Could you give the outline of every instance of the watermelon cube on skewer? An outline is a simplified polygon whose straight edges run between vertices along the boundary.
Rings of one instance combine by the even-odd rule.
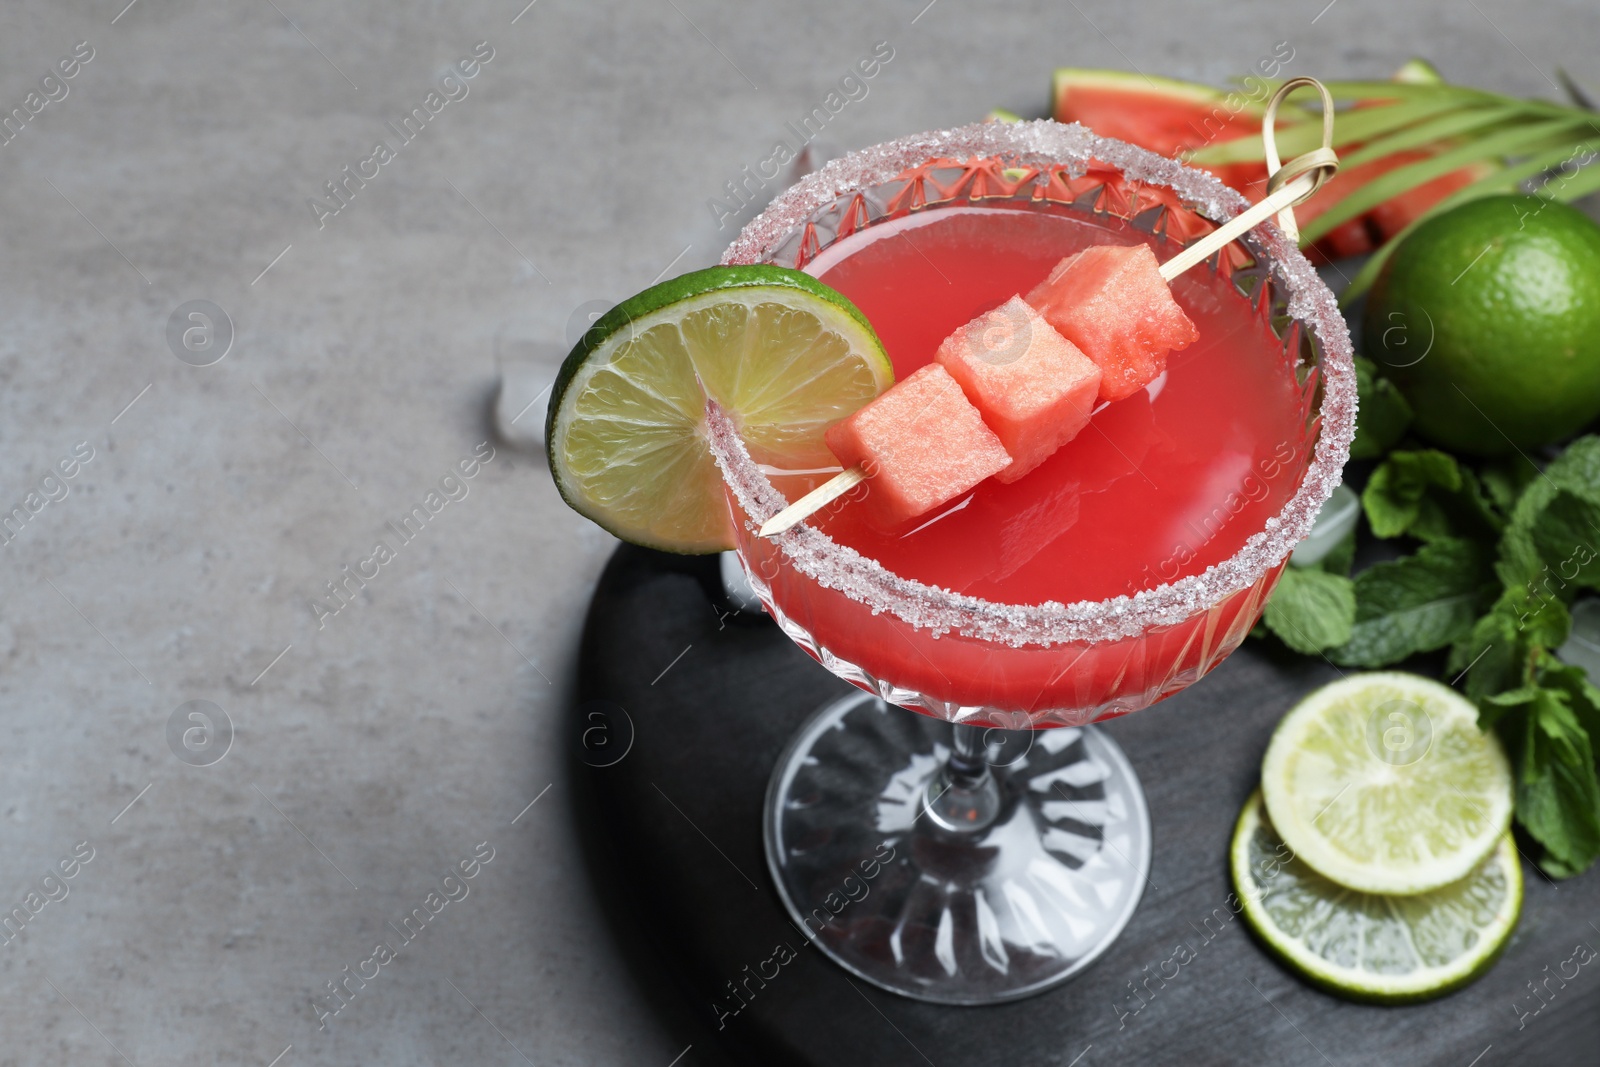
[[[1013,460],[953,377],[937,362],[916,371],[826,432],[826,444],[845,467],[861,467],[868,475],[867,505],[879,522],[893,526],[950,501],[1010,465]]]
[[[1168,351],[1183,348],[1199,337],[1197,328],[1175,301],[1151,249],[1145,244],[1094,246],[1063,260],[1024,298],[1044,319],[1102,369],[1099,399],[1114,401],[1126,398],[1146,386],[1164,371]]]
[[[939,347],[935,358],[954,378],[1013,460],[995,475],[1000,482],[1013,482],[1028,473],[1081,431],[1091,416],[1101,387],[1102,370],[1018,296],[956,330]]]
[[[1013,483],[1082,431],[1099,401],[1115,402],[1142,390],[1164,372],[1168,354],[1197,340],[1198,330],[1174,298],[1152,250],[1145,244],[1094,246],[1060,261],[1040,285],[967,323],[943,341],[933,361],[825,432],[826,443],[847,469],[762,522],[761,537],[781,534],[864,481],[873,482],[867,505],[877,525],[897,525],[956,498],[990,476]],[[1238,225],[1266,215],[1274,204],[1256,206]],[[1220,230],[1209,239],[1218,246],[1228,235]],[[1190,258],[1205,250],[1190,248]]]

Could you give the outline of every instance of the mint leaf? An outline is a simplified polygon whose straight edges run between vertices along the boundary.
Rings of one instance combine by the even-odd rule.
[[[1485,551],[1471,541],[1446,539],[1425,544],[1413,556],[1373,565],[1355,577],[1356,614],[1349,641],[1328,653],[1333,662],[1348,666],[1376,667],[1394,663],[1413,654],[1445,647],[1468,635],[1492,590],[1488,584],[1492,579]]]
[[[1296,568],[1291,566],[1285,568],[1264,612],[1263,623],[1292,650],[1306,654],[1314,654],[1349,641],[1356,611],[1356,602],[1351,579],[1313,568]]]
[[[1532,582],[1521,586],[1507,588],[1502,594],[1508,606],[1515,612],[1519,640],[1525,649],[1558,647],[1565,642],[1570,632],[1571,616],[1565,600],[1551,594],[1546,587]]]
[[[1541,863],[1553,875],[1565,876],[1587,868],[1600,854],[1600,791],[1590,739],[1570,707],[1565,692],[1541,688],[1522,719],[1516,804],[1516,820],[1543,846],[1554,863]]]
[[[1355,356],[1358,391],[1358,416],[1356,430],[1350,449],[1351,459],[1379,459],[1399,442],[1412,420],[1413,412],[1408,402],[1391,381],[1378,375],[1376,363],[1361,356]]]
[[[1485,463],[1479,470],[1479,476],[1487,495],[1497,510],[1503,515],[1509,516],[1522,493],[1529,483],[1539,478],[1540,472],[1529,460],[1519,455]]]
[[[1591,502],[1600,503],[1600,437],[1589,435],[1574,440],[1564,450],[1544,471],[1544,480],[1557,488],[1566,489]]]
[[[1527,673],[1522,685],[1485,696],[1479,703],[1482,721],[1495,723],[1512,756],[1517,773],[1517,819],[1544,848],[1539,865],[1553,877],[1565,877],[1581,872],[1600,857],[1600,780],[1596,774],[1592,737],[1600,736],[1600,690],[1590,683],[1583,669],[1562,662],[1545,649],[1535,647],[1526,657]]]
[[[1600,438],[1584,438],[1551,464],[1545,474],[1529,482],[1515,503],[1499,543],[1495,570],[1504,588],[1505,611],[1517,618],[1519,637],[1524,646],[1558,647],[1566,638],[1571,621],[1566,608],[1580,586],[1600,588],[1600,504]],[[1589,485],[1590,476],[1597,478],[1597,484]]]
[[[1498,546],[1498,557],[1495,565],[1496,573],[1508,591],[1530,586],[1541,577],[1545,565],[1532,536],[1532,530],[1544,505],[1553,496],[1540,486],[1537,492],[1532,487],[1519,502],[1511,520],[1505,529]],[[1539,510],[1531,509],[1527,506],[1530,498],[1537,495],[1541,498]]]
[[[1537,698],[1541,690],[1538,684],[1530,682],[1518,687],[1490,695],[1485,698],[1485,703],[1503,711],[1523,709]]]
[[[1478,703],[1485,722],[1493,722],[1501,713],[1485,701],[1495,694],[1530,684],[1536,656],[1544,649],[1556,648],[1566,640],[1572,622],[1567,608],[1580,580],[1600,580],[1600,566],[1587,547],[1600,541],[1583,531],[1590,521],[1600,521],[1600,438],[1580,438],[1541,475],[1525,461],[1484,470],[1486,491],[1503,504],[1515,492],[1493,567],[1503,589],[1491,608],[1453,648],[1447,668],[1452,674],[1467,672],[1465,692]]]
[[[1374,534],[1381,538],[1391,538],[1406,533],[1421,515],[1423,500],[1431,486],[1452,492],[1461,488],[1461,471],[1455,460],[1444,452],[1431,450],[1395,452],[1373,472],[1362,494],[1362,504]]]
[[[1530,532],[1513,520],[1501,540],[1495,571],[1503,587],[1500,599],[1506,612],[1516,620],[1517,637],[1525,650],[1537,646],[1555,648],[1562,644],[1569,634],[1571,621],[1567,605],[1572,599],[1574,589],[1557,580],[1544,562]]]
[[[1509,521],[1505,528],[1508,539],[1518,534],[1529,538],[1542,513],[1563,490],[1587,503],[1600,506],[1600,437],[1586,436],[1574,441],[1537,476],[1529,478],[1510,513]],[[1502,544],[1502,556],[1506,555],[1506,546]]]
[[[1432,491],[1425,495],[1419,516],[1407,533],[1425,542],[1446,537],[1472,537],[1490,541],[1503,527],[1504,521],[1494,509],[1478,478],[1470,469],[1462,467],[1460,491],[1448,492]]]
[[[1481,725],[1488,726],[1498,721],[1505,709],[1489,702],[1499,693],[1516,690],[1525,680],[1526,649],[1519,637],[1520,630],[1517,611],[1501,597],[1488,612],[1474,623],[1470,631],[1453,645],[1446,669],[1453,680],[1464,675],[1466,695],[1479,704]]]
[[[1600,540],[1600,504],[1589,501],[1567,489],[1557,491],[1531,521],[1529,532],[1533,545],[1544,564],[1545,585],[1554,582],[1560,589],[1570,584],[1600,589],[1600,554],[1594,547]]]
[[[1362,495],[1363,507],[1375,535],[1388,539],[1403,534],[1425,541],[1464,537],[1488,540],[1498,535],[1505,523],[1475,474],[1448,455],[1437,450],[1395,451],[1374,471]]]
[[[1558,690],[1566,695],[1569,707],[1593,744],[1600,736],[1600,689],[1593,685],[1584,669],[1564,662],[1549,654],[1542,654],[1541,684]]]
[[[1565,641],[1571,626],[1570,614],[1562,600],[1537,594],[1526,584],[1505,587],[1488,612],[1474,623],[1469,633],[1454,644],[1446,669],[1452,678],[1465,671],[1466,676],[1465,693],[1480,705],[1480,712],[1486,725],[1498,718],[1483,703],[1494,695],[1525,686],[1532,678],[1535,654],[1539,649],[1556,647]]]

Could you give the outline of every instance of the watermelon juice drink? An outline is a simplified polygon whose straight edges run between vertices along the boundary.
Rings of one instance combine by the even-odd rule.
[[[1013,604],[1102,600],[1198,573],[1234,554],[1294,493],[1304,472],[1310,443],[1305,398],[1271,324],[1224,279],[1204,270],[1177,279],[1174,295],[1200,330],[1200,341],[1171,356],[1165,377],[1131,398],[1105,405],[1078,436],[1015,484],[990,479],[951,504],[890,533],[873,527],[864,508],[840,506],[816,524],[824,533],[901,576],[990,601]],[[807,268],[866,312],[902,378],[927,362],[944,335],[1042,278],[1059,259],[1099,242],[1129,243],[1148,239],[1123,220],[1108,216],[1090,220],[1027,210],[975,208],[905,217],[833,246]],[[820,645],[865,655],[881,677],[912,680],[924,693],[974,696],[972,684],[944,685],[932,665],[951,644],[924,634],[873,651],[851,638],[852,614],[828,597],[810,606],[811,631]],[[982,684],[979,701],[1031,711],[1050,686],[1012,656],[992,656],[981,668],[994,679]]]
[[[1308,438],[1304,402],[1281,341],[1265,318],[1222,277],[1195,270],[1177,279],[1173,294],[1199,329],[1200,340],[1170,355],[1165,375],[1128,399],[1100,405],[1089,426],[1018,482],[984,481],[973,493],[915,520],[914,531],[872,529],[862,509],[838,508],[816,523],[822,531],[901,574],[961,593],[1011,603],[1103,599],[1197,572],[1232,555],[1298,488]],[[892,358],[897,380],[925,365],[946,335],[1046,275],[1059,259],[1097,243],[1158,243],[1114,216],[1083,219],[1028,210],[977,207],[905,217],[836,243],[806,269],[844,294],[865,313]],[[1077,515],[1048,520],[1040,504],[1072,497]],[[985,554],[970,550],[994,538],[990,531],[1016,531]]]
[[[767,864],[792,920],[832,960],[880,988],[938,1004],[991,1004],[1031,995],[1079,973],[1111,944],[1132,914],[1148,877],[1153,837],[1136,771],[1106,732],[1085,723],[1142,708],[1198,679],[1235,648],[1254,623],[1290,552],[1338,481],[1354,428],[1355,380],[1348,335],[1334,299],[1296,248],[1276,230],[1259,226],[1208,264],[1179,275],[1170,290],[1200,333],[1148,387],[1098,409],[1077,436],[1011,483],[997,477],[889,532],[870,525],[871,508],[847,496],[788,530],[761,538],[757,529],[833,472],[782,472],[753,462],[732,419],[708,404],[705,430],[726,487],[739,555],[752,584],[786,634],[836,675],[871,693],[840,698],[814,713],[776,762],[765,806]],[[779,197],[737,239],[723,261],[801,267],[847,295],[874,325],[902,382],[927,363],[950,332],[1039,283],[1063,257],[1097,244],[1147,242],[1162,261],[1247,205],[1216,179],[1073,125],[976,125],[888,142],[833,162]],[[837,887],[874,871],[871,895],[844,907]],[[909,430],[904,448],[928,447]]]
[[[1330,483],[1305,485],[1323,429],[1324,380],[1315,338],[1287,312],[1287,295],[1265,265],[1235,245],[1221,266],[1194,269],[1174,280],[1172,294],[1199,329],[1200,340],[1171,356],[1167,373],[1140,393],[1099,409],[1086,429],[1036,469],[1010,485],[992,478],[950,504],[886,534],[848,497],[810,519],[800,538],[755,539],[741,522],[761,487],[731,485],[745,567],[788,634],[829,668],[890,701],[948,719],[1013,728],[1084,723],[1142,708],[1198,679],[1235,648],[1255,622],[1287,555],[1286,516],[1295,516],[1306,529]],[[867,315],[902,378],[927,363],[950,332],[1039,282],[1061,258],[1095,244],[1147,242],[1163,261],[1210,227],[1168,188],[1138,185],[1096,165],[1075,177],[1068,168],[1007,169],[1015,158],[935,159],[822,209],[834,234],[812,220],[774,248],[772,234],[736,244],[727,261],[747,256],[800,267],[846,295]],[[791,502],[828,476],[767,471],[772,486]],[[1258,559],[1261,543],[1276,540],[1285,550],[1274,558]]]

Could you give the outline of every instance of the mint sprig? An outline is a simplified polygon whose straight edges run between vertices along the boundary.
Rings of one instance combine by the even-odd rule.
[[[1540,864],[1553,876],[1564,877],[1584,870],[1600,852],[1600,783],[1597,778],[1590,731],[1600,724],[1600,696],[1581,669],[1564,664],[1543,652],[1536,655],[1535,681],[1486,699],[1497,716],[1497,727],[1511,754],[1518,778],[1516,802],[1518,821],[1545,849]]]
[[[1368,668],[1389,665],[1415,654],[1445,648],[1467,635],[1487,600],[1487,582],[1492,579],[1488,555],[1477,543],[1457,537],[1428,542],[1412,555],[1368,567],[1351,580],[1356,603],[1355,621],[1348,641],[1327,650],[1328,657],[1339,665]]]
[[[1539,865],[1554,878],[1580,873],[1600,858],[1600,780],[1595,761],[1600,742],[1600,692],[1583,670],[1556,657],[1571,628],[1570,604],[1585,590],[1600,590],[1600,436],[1575,439],[1541,470],[1526,458],[1472,463],[1435,449],[1402,446],[1411,410],[1370,362],[1358,359],[1359,425],[1356,453],[1381,461],[1370,473],[1361,497],[1366,528],[1373,537],[1412,546],[1409,553],[1348,575],[1354,538],[1314,567],[1287,568],[1263,615],[1263,628],[1296,652],[1321,656],[1340,666],[1370,668],[1391,665],[1420,653],[1449,649],[1442,680],[1458,685],[1478,704],[1483,728],[1496,730],[1512,758],[1517,778],[1516,821],[1540,847]]]
[[[1290,568],[1285,569],[1264,611],[1263,623],[1294,651],[1312,655],[1350,640],[1355,621],[1357,605],[1352,581],[1347,577],[1329,573],[1317,568]]]

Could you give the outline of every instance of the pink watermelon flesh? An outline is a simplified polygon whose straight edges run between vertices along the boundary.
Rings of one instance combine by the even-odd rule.
[[[1013,482],[1033,469],[1083,429],[1094,409],[1102,378],[1102,370],[1017,295],[957,330],[940,345],[935,359],[952,375],[1011,457],[1013,461],[996,475],[998,481]]]
[[[846,467],[862,466],[869,476],[866,504],[876,520],[889,526],[916,517],[960,495],[1010,465],[1013,460],[949,373],[936,362],[920,369],[826,432],[826,443]]]
[[[1174,299],[1150,247],[1142,245],[1097,245],[1061,261],[1046,280],[1029,293],[1025,299],[1057,330],[1103,370],[1099,398],[1110,402],[1123,399],[1143,388],[1163,372],[1169,350],[1181,349],[1199,337],[1197,329]]]

